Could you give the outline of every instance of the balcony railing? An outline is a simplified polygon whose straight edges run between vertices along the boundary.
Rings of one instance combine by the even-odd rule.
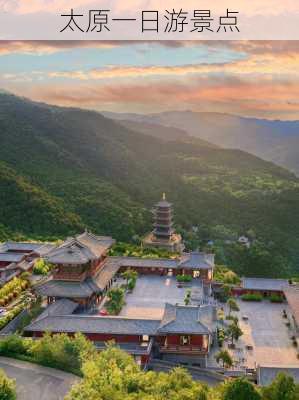
[[[165,345],[160,347],[160,352],[167,353],[184,353],[203,354],[201,355],[207,354],[208,350],[199,346],[191,345]]]
[[[57,272],[53,274],[53,279],[56,280],[64,280],[77,281],[81,281],[85,279],[86,277],[86,271],[82,273],[68,272]]]

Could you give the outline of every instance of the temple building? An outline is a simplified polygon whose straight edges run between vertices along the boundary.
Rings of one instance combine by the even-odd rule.
[[[78,306],[74,301],[62,299],[50,304],[45,311],[25,328],[26,335],[37,338],[43,336],[44,332],[59,333],[65,333],[72,335],[77,332],[83,333],[87,338],[93,342],[98,350],[105,350],[107,341],[113,341],[121,348],[133,356],[138,364],[146,366],[153,355],[165,360],[195,364],[202,367],[206,367],[207,359],[211,345],[215,337],[216,327],[216,314],[215,307],[208,305],[202,307],[165,304],[164,314],[161,319],[135,318],[116,316],[96,316],[74,313]]]
[[[34,265],[37,260],[45,255],[55,247],[54,245],[47,243],[21,242],[12,242],[8,241],[0,245],[0,287],[15,277],[25,272],[32,271]]]
[[[154,222],[153,231],[144,238],[143,242],[143,246],[153,248],[151,247],[164,249],[170,252],[174,252],[181,253],[184,248],[181,235],[176,233],[173,227],[173,214],[172,205],[166,199],[165,192],[163,195],[162,200],[157,203],[154,207],[153,212],[154,218]]]
[[[66,241],[45,256],[46,261],[54,266],[52,278],[37,288],[38,294],[48,299],[48,303],[64,298],[75,301],[82,307],[87,308],[100,301],[106,290],[111,286],[113,277],[116,272],[110,264],[109,269],[105,264],[107,250],[115,243],[111,237],[97,236],[87,231],[75,237],[66,239]]]

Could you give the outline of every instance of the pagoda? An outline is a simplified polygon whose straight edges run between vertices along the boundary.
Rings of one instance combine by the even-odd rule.
[[[171,252],[177,252],[181,253],[184,248],[182,241],[181,235],[175,233],[173,226],[173,214],[172,205],[166,199],[165,193],[163,193],[162,199],[157,203],[155,205],[152,211],[153,211],[154,218],[153,231],[145,237],[142,244],[146,247],[162,248]]]

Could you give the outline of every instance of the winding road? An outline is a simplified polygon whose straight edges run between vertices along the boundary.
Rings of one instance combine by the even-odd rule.
[[[17,394],[17,400],[63,400],[65,395],[68,393],[72,384],[76,382],[79,378],[69,373],[50,368],[45,367],[30,363],[13,359],[12,358],[0,357],[0,368],[3,369],[8,376],[16,380]]]

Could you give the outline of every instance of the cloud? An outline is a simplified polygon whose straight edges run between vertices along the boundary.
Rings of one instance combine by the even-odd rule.
[[[53,85],[45,84],[36,88],[30,87],[30,97],[53,104],[99,110],[146,112],[154,112],[172,109],[191,109],[197,111],[214,111],[251,116],[274,118],[298,119],[299,115],[299,80],[294,82],[274,81],[268,79],[248,80],[237,77],[215,77],[211,79],[207,76],[198,76],[191,79],[174,79],[168,78],[162,81],[154,79],[140,80],[121,82],[114,81],[103,83],[96,82],[92,84],[84,81],[77,85]]]
[[[198,63],[183,65],[171,65],[174,61],[170,59],[168,66],[150,65],[145,66],[109,65],[103,68],[96,68],[72,70],[35,71],[24,73],[2,73],[2,81],[5,88],[22,95],[25,93],[33,99],[61,105],[89,108],[100,110],[147,112],[171,109],[187,109],[235,113],[246,115],[279,118],[299,119],[299,42],[262,42],[149,42],[149,53],[153,46],[161,46],[191,47],[203,46],[210,52],[216,52],[220,49],[228,49],[243,57],[220,63]],[[35,54],[42,54],[76,48],[109,46],[113,47],[126,46],[140,46],[138,42],[57,42],[0,42],[0,52],[27,52]],[[126,59],[120,59],[120,63],[124,63]]]
[[[52,71],[47,76],[51,78],[58,78],[80,80],[93,80],[120,79],[129,78],[134,79],[138,77],[151,77],[155,76],[178,77],[197,74],[233,74],[253,76],[260,75],[266,75],[275,76],[273,75],[288,76],[299,75],[299,53],[286,53],[280,54],[254,54],[242,60],[238,60],[222,63],[209,64],[205,63],[175,66],[158,66],[154,65],[144,66],[108,66],[104,68],[86,70],[62,71]]]
[[[153,41],[98,41],[94,40],[90,41],[70,40],[66,41],[62,40],[44,41],[8,41],[2,40],[0,43],[0,56],[6,54],[14,53],[23,54],[34,54],[39,55],[48,54],[80,48],[112,48],[129,46],[142,47],[146,44],[155,47],[159,47],[178,48],[182,47],[197,48],[203,47],[216,52],[220,49],[227,49],[232,50],[238,53],[262,55],[263,54],[294,55],[299,54],[299,41],[281,41],[277,40],[273,41],[215,41],[179,41],[175,40]]]

